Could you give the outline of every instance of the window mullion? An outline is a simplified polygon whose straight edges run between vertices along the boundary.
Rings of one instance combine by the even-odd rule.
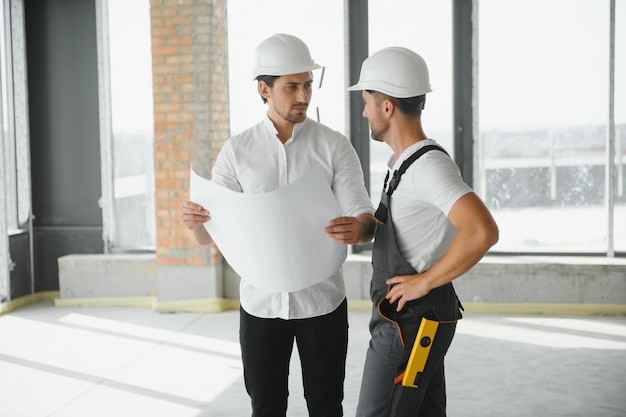
[[[108,254],[111,250],[111,245],[115,240],[114,192],[113,187],[113,164],[111,98],[111,86],[110,63],[108,5],[108,0],[96,0],[96,14],[98,53],[99,106],[101,166],[101,181],[102,193],[99,203],[102,209],[103,217],[103,230],[104,252]]]
[[[605,182],[606,186],[605,194],[607,210],[607,257],[615,257],[614,238],[615,232],[614,227],[614,215],[616,191],[616,176],[615,157],[616,153],[615,126],[615,21],[616,17],[615,10],[615,0],[610,0],[609,61],[609,94],[608,111],[607,148],[606,178]]]

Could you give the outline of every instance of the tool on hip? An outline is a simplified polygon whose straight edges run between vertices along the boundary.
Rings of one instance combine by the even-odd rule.
[[[415,388],[418,388],[420,375],[424,372],[425,367],[439,324],[439,322],[422,318],[414,344],[401,382],[403,386]]]

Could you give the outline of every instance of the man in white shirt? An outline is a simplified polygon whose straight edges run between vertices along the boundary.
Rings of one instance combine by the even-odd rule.
[[[298,38],[284,34],[277,34],[265,40],[257,47],[254,58],[254,74],[262,100],[268,105],[267,115],[260,123],[229,139],[219,154],[212,172],[212,180],[232,190],[247,193],[261,193],[276,190],[299,179],[317,165],[321,166],[344,215],[329,222],[326,233],[336,241],[345,244],[363,244],[372,240],[375,228],[374,211],[364,185],[363,173],[356,152],[345,136],[308,118],[306,113],[312,92],[312,70],[320,68],[311,58],[307,46]],[[310,416],[342,416],[343,387],[347,346],[347,305],[342,269],[315,285],[295,292],[276,292],[249,285],[244,276],[240,279],[240,339],[246,389],[251,398],[253,417],[285,417],[287,408],[289,363],[294,340],[297,345],[302,367],[304,392]],[[210,207],[202,207],[192,202],[184,202],[180,208],[180,218],[200,244],[208,244],[213,241],[202,224],[210,220]],[[293,245],[307,245],[304,241]]]
[[[370,323],[371,340],[368,347],[356,417],[413,417],[417,416],[444,417],[446,413],[444,357],[455,333],[456,321],[461,318],[461,306],[451,282],[474,266],[498,240],[498,228],[487,208],[469,186],[465,184],[455,163],[434,140],[428,139],[422,128],[421,115],[427,94],[431,91],[427,66],[421,56],[406,48],[390,47],[377,52],[363,62],[359,82],[348,90],[361,91],[365,103],[363,116],[368,119],[373,140],[386,142],[393,152],[376,217],[379,222],[376,233],[372,258],[373,273],[370,296],[375,306]]]

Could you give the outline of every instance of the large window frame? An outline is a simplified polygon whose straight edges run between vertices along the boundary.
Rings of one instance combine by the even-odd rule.
[[[480,195],[484,195],[483,168],[480,149],[481,144],[478,117],[477,95],[479,91],[477,83],[477,71],[480,66],[477,56],[477,34],[480,23],[476,17],[481,0],[452,0],[453,40],[453,114],[454,156],[464,178]],[[102,48],[103,52],[99,55],[101,87],[101,114],[103,173],[103,208],[106,250],[111,252],[115,242],[114,227],[116,220],[113,207],[114,195],[112,145],[109,141],[112,136],[111,121],[110,76],[106,54],[107,48]],[[345,39],[346,86],[355,82],[363,59],[373,51],[368,51],[367,3],[359,0],[344,0]],[[369,178],[369,136],[366,123],[361,116],[362,103],[356,95],[346,93],[346,133],[351,139],[362,161],[367,182]],[[613,210],[616,176],[612,169],[612,155],[607,155],[607,220],[609,232],[606,251],[599,254],[616,256],[613,246],[614,231]],[[107,47],[108,31],[107,16],[102,13],[108,0],[98,0],[99,45]],[[614,121],[607,123],[609,150],[615,142]],[[601,7],[610,7],[612,11],[611,25],[615,27],[615,0],[611,0]],[[528,250],[508,253],[529,254]],[[567,255],[577,255],[581,253],[563,252]],[[615,46],[613,42],[610,49],[615,53]],[[549,251],[549,255],[561,254]],[[534,254],[547,254],[542,251]],[[614,72],[614,60],[611,65]],[[614,95],[614,85],[611,90]]]
[[[113,65],[116,58],[121,62],[120,53],[112,52],[112,47],[120,47],[119,37],[117,43],[112,40],[113,31],[126,30],[133,26],[130,21],[125,21],[121,30],[119,23],[111,23],[111,19],[130,18],[120,8],[131,4],[118,0],[96,0],[96,11],[98,55],[99,105],[102,193],[100,203],[103,215],[103,231],[104,253],[124,253],[154,252],[156,247],[155,201],[154,194],[153,129],[152,90],[147,94],[132,83],[125,82],[126,88],[122,88],[120,81],[127,77],[122,72],[135,68],[138,64],[130,65]],[[137,140],[129,141],[129,137],[121,137],[120,131],[125,134],[119,120],[125,113],[118,108],[122,103],[135,105],[133,113],[140,121],[132,133]],[[133,156],[141,158],[139,164],[145,168],[134,175],[119,171],[128,170],[128,165],[118,159],[131,153],[134,152]],[[133,0],[133,6],[145,7],[145,13],[134,10],[149,22],[149,0]],[[140,59],[137,51],[131,54],[125,50],[121,52],[129,60]],[[134,147],[131,151],[122,148],[138,141],[144,141],[148,145]],[[151,61],[146,76],[141,79],[149,79],[151,87]],[[127,41],[130,51],[136,41],[128,36]],[[128,234],[128,229],[135,227],[139,229]],[[149,46],[146,51],[140,52],[150,54]],[[114,15],[110,15],[111,9],[116,11]],[[126,118],[125,122],[128,126],[130,118]],[[144,59],[141,63],[144,68],[146,63]],[[119,97],[126,93],[125,100]]]
[[[32,233],[29,129],[28,120],[28,105],[23,0],[3,1],[0,7],[0,91],[1,95],[0,110],[0,182],[0,304],[10,300],[10,275],[13,268],[9,246],[9,240],[12,235],[29,234],[30,252],[32,254]],[[31,288],[34,288],[33,277],[31,272]],[[31,255],[30,270],[33,271]]]
[[[513,176],[501,189],[522,202],[521,194],[538,200],[543,193],[548,193],[552,203],[533,206],[523,210],[498,210],[490,205],[491,198],[497,193],[493,178],[488,182],[487,169],[494,164],[486,160],[486,134],[488,127],[480,125],[478,111],[488,115],[487,110],[477,105],[483,85],[479,85],[476,68],[489,69],[478,55],[478,48],[481,53],[486,49],[480,46],[479,37],[482,28],[478,17],[481,0],[475,0],[471,2],[457,1],[457,10],[463,23],[471,22],[473,29],[455,24],[455,29],[462,31],[465,41],[463,49],[471,51],[470,57],[464,56],[462,51],[458,52],[459,61],[465,63],[454,71],[458,74],[472,74],[472,80],[466,80],[462,83],[465,87],[460,106],[461,110],[475,112],[465,117],[472,123],[472,129],[468,129],[466,124],[459,123],[458,129],[467,132],[457,140],[457,148],[464,149],[466,153],[460,163],[465,174],[471,168],[474,188],[484,199],[496,218],[501,215],[501,242],[492,249],[491,254],[546,255],[625,256],[623,244],[620,251],[615,251],[615,210],[619,193],[617,185],[623,181],[623,168],[619,160],[623,151],[616,155],[615,106],[615,27],[616,23],[615,0],[586,3],[587,7],[593,7],[594,16],[569,10],[570,19],[588,19],[589,27],[596,27],[600,25],[598,16],[605,15],[611,28],[609,37],[595,31],[596,39],[594,53],[598,54],[606,47],[608,54],[593,57],[590,62],[600,62],[609,68],[608,74],[596,70],[594,78],[603,82],[585,86],[576,97],[580,96],[582,109],[586,107],[607,108],[606,115],[587,127],[569,126],[565,123],[561,129],[559,119],[565,122],[568,118],[557,118],[552,129],[540,129],[534,134],[538,142],[547,149],[545,153],[533,146],[534,152],[542,152],[540,159],[550,161],[533,170],[537,179],[536,184],[547,190],[535,191],[532,183],[523,183],[523,170],[530,171],[524,158],[511,158],[498,170]],[[556,102],[563,97],[555,92],[544,97],[532,95],[538,101],[537,105],[552,99]],[[558,143],[567,143],[569,147],[575,147],[576,141],[586,141],[587,148],[559,150]],[[490,135],[497,139],[491,144],[500,143],[507,138],[503,132],[491,129]],[[605,138],[601,152],[590,150],[590,139],[602,142],[602,134]],[[574,194],[576,188],[588,189],[580,200],[574,200],[567,192]],[[593,152],[605,155],[599,165],[589,166],[595,157]],[[576,43],[574,50],[584,60],[586,55],[583,46]],[[519,141],[533,133],[520,127]],[[496,57],[503,62],[510,62],[510,55],[501,56],[496,53]],[[509,129],[508,135],[511,142],[515,142],[515,130]],[[497,99],[486,103],[498,103],[498,106],[507,108],[507,104]],[[512,46],[517,53],[542,62],[539,57],[530,57]],[[600,137],[587,137],[594,129],[598,130]],[[578,176],[593,169],[594,173],[579,179]],[[594,202],[599,195],[604,195],[604,202]],[[549,182],[543,181],[545,171],[549,173]],[[603,182],[601,187],[594,186],[592,181]],[[531,23],[539,34],[542,28]],[[542,38],[538,44],[546,43],[551,40]],[[516,237],[506,241],[507,234]],[[555,71],[559,71],[558,66],[549,66]],[[480,81],[492,80],[488,75]],[[573,183],[575,187],[566,188],[568,183]],[[609,92],[606,99],[601,98],[605,92]],[[533,118],[521,116],[521,121]],[[502,85],[496,82],[496,88],[501,89]],[[597,174],[604,170],[604,178]],[[523,224],[523,229],[512,225]],[[571,33],[576,33],[576,29],[570,27]],[[503,7],[502,3],[494,2],[499,7]],[[520,231],[528,233],[517,236]],[[516,13],[515,19],[521,19]],[[483,31],[489,30],[483,25]],[[507,39],[504,33],[501,39]],[[585,231],[582,225],[588,225]],[[486,39],[494,38],[486,35]],[[576,157],[568,156],[568,152]],[[519,169],[515,168],[521,162]]]
[[[480,0],[453,0],[453,76],[454,90],[453,94],[454,108],[454,158],[466,182],[472,186],[479,195],[484,195],[483,168],[481,157],[480,127],[478,120],[478,72],[480,65],[478,57],[478,33],[480,26],[478,15]],[[610,90],[612,95],[609,114],[607,116],[607,147],[610,151],[607,156],[606,203],[606,210],[609,233],[605,250],[600,252],[546,251],[533,252],[526,250],[500,251],[491,249],[490,254],[517,255],[565,255],[569,256],[584,255],[606,256],[610,257],[626,255],[622,252],[614,250],[614,239],[615,228],[613,217],[614,198],[617,192],[616,184],[620,184],[619,176],[613,171],[615,167],[611,162],[618,158],[612,153],[615,145],[614,105],[615,81],[615,0],[611,0],[598,6],[611,8],[611,39],[606,39],[611,45],[611,57],[607,56],[607,60],[611,60]],[[358,0],[346,0],[346,9],[350,12],[355,9],[359,18],[346,18],[347,30],[351,39],[367,39],[368,29],[363,20],[367,20],[367,6]],[[348,72],[349,82],[355,82],[355,74],[358,74],[363,57],[363,50],[367,51],[367,46],[358,41],[356,53],[349,47],[346,54],[350,59]],[[354,99],[350,104],[350,124],[358,127],[362,121],[360,103]],[[357,151],[365,166],[369,165],[369,151],[361,150],[362,144],[355,144]],[[359,136],[358,141],[364,140]]]

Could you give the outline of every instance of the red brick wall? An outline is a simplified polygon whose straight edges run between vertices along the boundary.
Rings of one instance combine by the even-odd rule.
[[[154,111],[154,143],[157,264],[166,265],[177,264],[198,265],[220,262],[219,254],[214,247],[208,248],[198,246],[188,234],[177,217],[179,203],[188,198],[188,186],[190,163],[201,176],[209,177],[210,168],[229,133],[228,102],[226,0],[150,0]]]

